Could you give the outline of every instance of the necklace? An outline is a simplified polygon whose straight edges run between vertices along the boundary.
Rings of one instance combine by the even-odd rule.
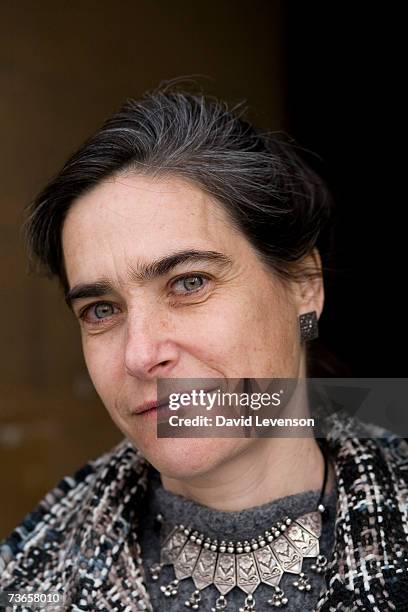
[[[158,580],[162,567],[166,565],[173,566],[175,578],[167,584],[159,586],[164,597],[177,597],[180,581],[189,578],[193,581],[195,588],[185,603],[186,607],[196,611],[200,608],[202,601],[201,591],[211,585],[215,586],[219,593],[211,612],[227,609],[227,594],[235,587],[241,588],[245,595],[243,605],[238,612],[256,612],[254,593],[261,582],[273,588],[268,604],[272,607],[282,607],[288,604],[288,597],[279,586],[280,580],[285,572],[295,574],[294,587],[306,593],[312,589],[308,578],[302,568],[304,558],[316,558],[310,569],[319,574],[325,573],[327,558],[319,552],[319,539],[322,529],[322,519],[325,515],[326,509],[322,502],[324,497],[328,472],[328,455],[321,446],[324,458],[324,478],[316,510],[305,514],[295,519],[286,516],[257,537],[248,541],[236,542],[212,539],[192,528],[179,524],[174,526],[165,538],[161,548],[160,561],[149,568],[153,580]],[[155,519],[160,526],[164,521],[163,515],[159,514]]]

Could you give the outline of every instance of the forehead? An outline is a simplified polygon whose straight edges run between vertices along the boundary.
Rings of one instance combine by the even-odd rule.
[[[107,179],[76,200],[69,210],[63,226],[62,239],[64,259],[68,277],[72,282],[81,272],[100,275],[118,272],[119,268],[133,262],[135,258],[152,259],[171,251],[186,248],[210,247],[219,250],[232,245],[239,238],[222,206],[196,185],[177,177],[162,179],[133,175],[126,175]]]

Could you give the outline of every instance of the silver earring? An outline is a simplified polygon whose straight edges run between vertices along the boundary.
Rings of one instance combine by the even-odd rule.
[[[315,310],[310,312],[299,315],[299,319],[300,337],[302,342],[312,340],[318,337],[318,325],[317,314]]]

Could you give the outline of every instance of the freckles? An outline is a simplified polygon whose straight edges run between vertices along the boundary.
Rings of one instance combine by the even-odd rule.
[[[95,386],[99,389],[106,388],[115,376],[116,359],[112,359],[112,353],[105,347],[100,346],[99,338],[94,338],[84,337],[83,342],[83,352],[85,361],[91,377]]]

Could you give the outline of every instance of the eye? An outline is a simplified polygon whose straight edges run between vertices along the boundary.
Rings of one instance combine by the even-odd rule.
[[[87,323],[96,324],[105,322],[109,318],[116,313],[115,306],[108,302],[99,302],[86,307],[85,310],[80,314],[80,318]]]
[[[185,276],[178,279],[172,284],[172,288],[174,293],[179,294],[185,294],[194,293],[200,290],[206,284],[207,278],[201,275],[193,275]]]

